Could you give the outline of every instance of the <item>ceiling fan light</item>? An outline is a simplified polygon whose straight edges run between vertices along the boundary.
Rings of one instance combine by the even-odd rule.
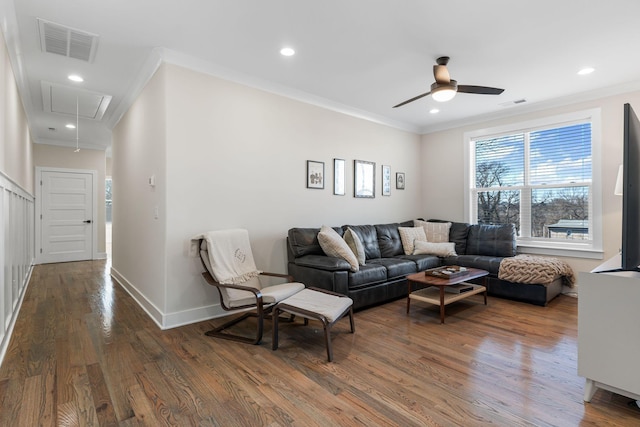
[[[431,94],[433,99],[438,102],[445,102],[450,100],[454,98],[456,94],[456,90],[450,87],[440,87],[433,90]]]

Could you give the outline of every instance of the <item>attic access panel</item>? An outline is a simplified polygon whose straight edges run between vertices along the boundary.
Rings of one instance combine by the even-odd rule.
[[[82,118],[96,120],[101,120],[111,101],[112,96],[100,93],[53,83],[42,81],[41,85],[44,111],[47,112],[67,115],[75,117],[77,108],[79,117]]]

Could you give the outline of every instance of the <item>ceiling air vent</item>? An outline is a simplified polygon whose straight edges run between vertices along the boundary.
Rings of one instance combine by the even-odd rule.
[[[527,101],[526,99],[522,98],[523,99],[518,99],[498,104],[503,107],[507,107],[524,103],[528,102]]]
[[[38,23],[40,34],[41,49],[45,52],[56,54],[89,62],[93,62],[98,41],[98,35],[75,29],[51,22],[38,18]]]

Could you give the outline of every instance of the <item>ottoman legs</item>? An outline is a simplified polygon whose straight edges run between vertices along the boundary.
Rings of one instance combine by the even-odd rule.
[[[352,300],[347,297],[322,290],[309,288],[277,304],[273,310],[272,350],[278,349],[278,330],[279,326],[278,317],[280,313],[284,312],[305,318],[305,325],[307,325],[309,319],[318,320],[322,322],[324,331],[328,362],[333,361],[333,354],[330,333],[332,325],[348,314],[350,321],[351,333],[355,333],[355,325],[354,321]],[[318,304],[318,300],[326,302],[326,305]],[[327,294],[334,297],[327,300]]]

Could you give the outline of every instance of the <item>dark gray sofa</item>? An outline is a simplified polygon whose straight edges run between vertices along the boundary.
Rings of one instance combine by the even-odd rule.
[[[316,238],[321,228],[293,228],[288,231],[287,241],[288,261],[288,272],[297,281],[346,295],[353,299],[355,310],[407,296],[406,275],[445,265],[456,265],[483,269],[488,271],[487,285],[489,295],[512,299],[543,306],[562,290],[562,278],[558,277],[553,283],[541,284],[525,284],[513,283],[498,279],[498,272],[501,260],[507,257],[516,255],[516,234],[514,225],[475,225],[453,222],[450,231],[449,241],[454,242],[457,256],[442,258],[431,255],[405,255],[398,227],[413,227],[413,220],[400,223],[369,225],[345,225],[333,228],[342,236],[349,227],[358,235],[365,248],[366,261],[357,272],[352,272],[350,264],[346,260],[326,256]]]

